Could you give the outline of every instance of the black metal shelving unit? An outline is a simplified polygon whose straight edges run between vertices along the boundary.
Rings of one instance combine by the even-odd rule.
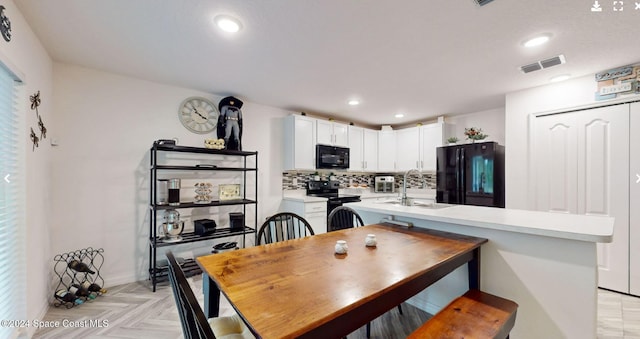
[[[150,211],[149,226],[149,278],[152,284],[153,291],[155,292],[157,283],[167,280],[167,267],[157,265],[157,249],[163,247],[242,235],[242,246],[244,248],[247,234],[255,234],[257,228],[258,166],[258,151],[238,151],[218,150],[186,146],[160,145],[155,142],[150,151],[150,174],[149,207]],[[216,171],[238,172],[242,173],[242,199],[235,200],[215,201],[208,203],[182,202],[178,205],[157,205],[157,189],[158,171],[195,171],[199,172]],[[171,209],[232,206],[241,204],[244,215],[247,216],[247,206],[254,206],[254,218],[253,227],[245,225],[242,230],[233,230],[229,228],[216,229],[215,233],[205,236],[200,236],[190,232],[182,232],[180,241],[170,242],[162,242],[157,234],[158,224],[157,220],[159,211]],[[158,152],[201,154],[212,157],[211,160],[215,160],[221,156],[242,157],[242,167],[228,167],[209,164],[204,165],[186,166],[166,165],[158,163]],[[188,276],[199,274],[200,270],[194,259],[187,259],[182,265],[183,269]],[[255,175],[255,185],[253,195],[255,199],[247,199],[247,177],[251,174]],[[249,157],[255,157],[255,167],[247,167],[247,161]]]

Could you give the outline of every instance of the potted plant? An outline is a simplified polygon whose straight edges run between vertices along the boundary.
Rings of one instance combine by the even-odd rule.
[[[451,144],[455,144],[460,140],[457,137],[453,136],[454,137],[449,137],[447,140],[448,143]]]

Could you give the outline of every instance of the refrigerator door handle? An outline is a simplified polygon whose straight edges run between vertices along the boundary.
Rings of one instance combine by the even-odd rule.
[[[461,148],[461,161],[460,159],[461,165],[461,179],[459,188],[460,190],[460,196],[461,202],[462,204],[466,204],[466,173],[465,150]]]
[[[460,159],[460,148],[456,149],[455,164],[455,182],[456,188],[455,186],[456,195],[456,199],[455,203],[461,203],[460,196],[459,197],[460,187],[460,165],[459,167]]]

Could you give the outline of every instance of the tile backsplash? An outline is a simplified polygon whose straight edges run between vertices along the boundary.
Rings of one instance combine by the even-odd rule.
[[[375,173],[349,172],[334,172],[335,180],[339,181],[341,187],[359,186],[366,185],[373,188]],[[287,190],[306,189],[308,180],[313,180],[315,171],[284,171],[282,177],[282,184],[283,190]],[[424,181],[428,189],[436,189],[436,173],[431,171],[422,173]],[[411,175],[408,181],[408,188],[422,188],[422,181],[417,175]],[[403,173],[394,174],[395,179],[396,191],[401,190],[403,182]],[[328,171],[318,171],[321,180],[329,180],[329,175],[332,173]]]

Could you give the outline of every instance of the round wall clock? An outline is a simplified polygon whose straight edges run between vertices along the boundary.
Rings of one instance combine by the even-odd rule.
[[[181,103],[178,113],[179,118],[184,127],[193,132],[199,134],[204,134],[212,132],[216,129],[219,113],[214,103],[207,99],[202,97],[189,97]]]

